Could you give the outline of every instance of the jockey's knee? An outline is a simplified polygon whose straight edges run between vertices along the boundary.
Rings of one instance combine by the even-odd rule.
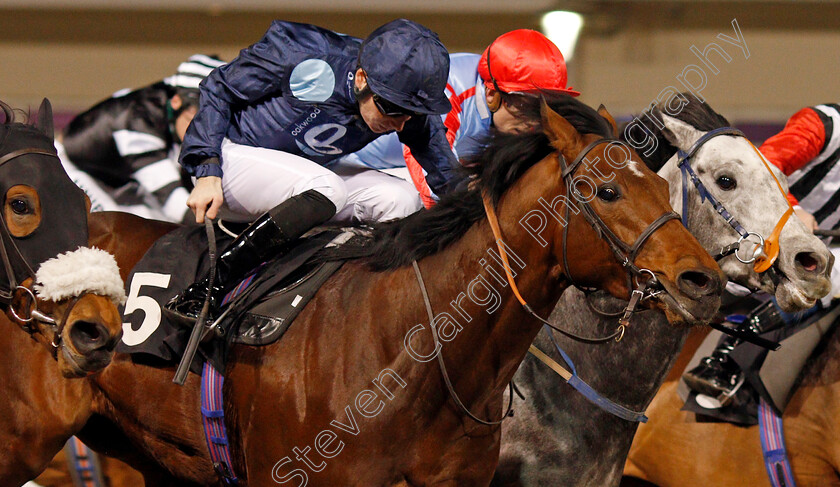
[[[337,211],[341,209],[346,205],[348,197],[348,191],[345,182],[336,174],[330,173],[317,176],[311,181],[311,185],[308,189],[312,189],[318,192],[330,200],[335,206]]]
[[[419,194],[415,190],[408,191],[400,185],[390,184],[379,184],[368,188],[366,197],[355,203],[356,207],[354,214],[360,220],[381,222],[403,218],[419,210],[423,207]]]

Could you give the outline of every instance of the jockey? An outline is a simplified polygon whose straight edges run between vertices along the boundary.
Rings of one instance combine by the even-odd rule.
[[[788,198],[799,218],[812,230],[817,228],[840,229],[840,193],[836,190],[840,181],[840,104],[825,104],[802,109],[790,118],[782,131],[766,140],[760,148],[761,153],[788,177],[790,191]],[[743,373],[728,356],[740,342],[736,339],[724,335],[711,355],[702,359],[699,365],[685,374],[684,379],[692,389],[710,396],[731,397],[734,389],[741,380]],[[786,314],[775,306],[761,305],[751,316],[761,332],[796,324],[804,318],[828,307],[832,299],[840,296],[840,270],[833,268],[831,273],[832,292],[813,308],[797,314]],[[840,247],[830,244],[829,249],[836,258],[840,256]]]
[[[134,91],[118,94],[101,102],[73,119],[56,145],[65,169],[74,181],[91,196],[92,210],[113,210],[130,212],[144,217],[184,223],[192,220],[192,214],[185,206],[189,193],[182,183],[182,177],[177,159],[181,141],[198,105],[198,84],[211,71],[224,63],[213,57],[197,54],[179,65],[176,74],[161,81]]]
[[[342,178],[323,166],[336,158],[358,150],[384,133],[397,132],[400,140],[412,148],[425,171],[430,185],[437,191],[445,191],[455,164],[439,115],[451,109],[444,92],[449,65],[448,53],[434,32],[410,20],[398,19],[379,27],[364,41],[311,25],[274,21],[261,41],[241,51],[235,60],[211,73],[201,85],[201,104],[184,140],[180,162],[197,181],[188,201],[199,223],[218,214],[231,221],[253,222],[218,258],[216,286],[211,294],[211,315],[215,315],[222,293],[261,263],[273,256],[280,246],[333,217],[345,204],[353,202]],[[202,306],[207,290],[207,278],[194,284],[167,304],[167,309],[179,317],[194,317]],[[390,202],[372,200],[364,202],[373,206]]]
[[[542,34],[533,30],[519,29],[501,35],[489,45],[481,55],[466,53],[452,53],[446,93],[452,104],[452,109],[442,117],[448,130],[447,137],[453,152],[463,164],[481,151],[493,128],[503,133],[513,133],[528,129],[531,125],[519,117],[523,104],[537,101],[539,93],[548,91],[576,96],[580,93],[567,86],[567,72],[564,57],[555,44]],[[412,179],[426,206],[430,207],[438,197],[428,183],[427,176],[409,148],[403,148],[396,136],[388,135],[378,139],[361,150],[342,159],[339,165],[383,169],[407,166]]]

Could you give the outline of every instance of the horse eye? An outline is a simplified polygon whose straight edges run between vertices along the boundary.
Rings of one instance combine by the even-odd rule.
[[[724,176],[717,177],[716,183],[720,188],[727,191],[735,189],[737,186],[737,181],[733,178],[729,176]]]
[[[617,189],[613,187],[609,186],[605,186],[598,189],[597,195],[601,200],[609,202],[614,201],[619,198],[619,193]]]
[[[22,215],[30,213],[30,208],[28,204],[25,200],[21,199],[15,199],[10,202],[11,209],[17,214]]]

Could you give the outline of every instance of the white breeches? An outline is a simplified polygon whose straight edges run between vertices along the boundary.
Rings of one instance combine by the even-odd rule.
[[[222,145],[222,184],[225,201],[222,211],[223,218],[235,221],[251,221],[293,196],[311,189],[317,191],[332,201],[339,210],[336,220],[347,221],[354,218],[365,221],[383,221],[406,216],[422,206],[418,194],[411,184],[383,173],[355,168],[344,168],[337,164],[328,169],[303,157],[276,150],[236,144],[226,139]]]

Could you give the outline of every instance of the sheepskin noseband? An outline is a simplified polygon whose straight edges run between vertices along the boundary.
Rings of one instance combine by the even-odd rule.
[[[123,282],[119,274],[117,263],[111,254],[103,250],[94,248],[81,247],[76,250],[64,253],[41,264],[36,273],[36,282],[34,289],[41,298],[56,302],[77,296],[87,292],[109,297],[115,304],[123,304],[126,299]]]

